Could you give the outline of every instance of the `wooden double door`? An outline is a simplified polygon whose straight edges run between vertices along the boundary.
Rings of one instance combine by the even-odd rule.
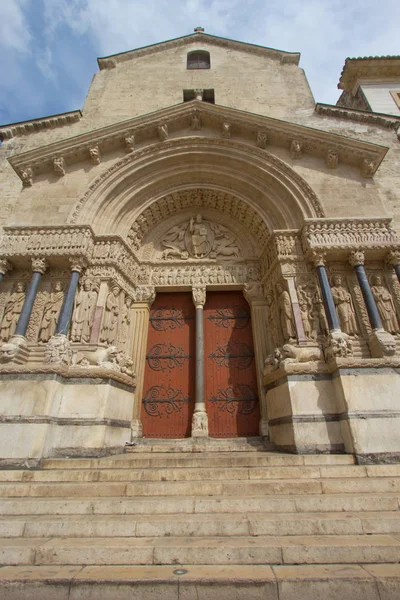
[[[209,423],[209,437],[223,438],[257,436],[260,416],[250,312],[249,307],[241,292],[228,292],[208,292],[203,314],[204,334],[205,399]],[[162,293],[157,295],[150,314],[142,403],[143,437],[160,438],[182,438],[191,436],[191,424],[195,401],[195,310],[191,293]]]

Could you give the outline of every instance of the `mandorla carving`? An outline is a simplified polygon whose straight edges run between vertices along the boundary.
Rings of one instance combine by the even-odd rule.
[[[0,327],[0,338],[2,341],[6,341],[13,335],[21,312],[25,297],[25,291],[26,287],[24,282],[17,282],[14,287],[14,291],[12,292],[5,305],[2,319]]]
[[[190,257],[197,259],[203,259],[207,257],[212,259],[238,257],[239,251],[235,236],[224,226],[204,220],[199,212],[196,216],[191,218],[190,221],[173,227],[165,234],[160,243],[163,250],[161,256],[162,259],[172,259],[176,258],[186,260]]]
[[[396,311],[392,296],[387,288],[383,284],[381,275],[375,274],[371,279],[372,284],[371,289],[372,294],[373,294],[382,323],[385,330],[390,333],[395,334],[399,332],[399,325],[396,313]]]
[[[75,298],[74,312],[73,313],[71,331],[71,340],[74,342],[81,342],[88,343],[90,340],[91,332],[98,294],[97,285],[89,279],[86,278],[81,282],[79,291]]]

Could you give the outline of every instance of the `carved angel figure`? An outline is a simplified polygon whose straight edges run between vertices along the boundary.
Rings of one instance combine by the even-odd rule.
[[[57,318],[61,308],[64,296],[62,283],[60,281],[56,281],[53,286],[53,290],[44,306],[42,318],[39,330],[39,341],[46,342],[55,334]]]
[[[345,289],[342,283],[342,277],[339,275],[335,275],[332,280],[333,285],[331,289],[339,320],[340,325],[343,332],[349,335],[355,335],[357,331],[357,326],[353,304],[350,293]]]
[[[392,297],[388,289],[383,286],[381,275],[375,275],[373,279],[373,285],[370,287],[375,300],[383,325],[384,329],[390,333],[397,333],[399,330],[399,326],[397,318],[396,311]]]
[[[276,290],[278,295],[278,303],[279,315],[283,337],[285,342],[288,341],[296,339],[296,333],[294,327],[292,308],[291,300],[288,292],[284,289],[282,284],[278,283],[276,286]]]
[[[118,321],[120,309],[119,308],[119,300],[120,288],[114,284],[111,291],[108,295],[106,301],[105,312],[102,330],[100,338],[100,341],[109,344],[113,343],[117,340]]]
[[[22,309],[25,297],[25,284],[22,282],[17,282],[15,287],[6,304],[4,309],[2,321],[0,327],[0,337],[2,341],[6,341],[13,335]]]
[[[84,342],[88,343],[90,339],[92,325],[97,299],[97,292],[92,289],[92,285],[90,281],[86,279],[82,284],[79,292],[76,297],[71,332],[71,340],[75,342]]]

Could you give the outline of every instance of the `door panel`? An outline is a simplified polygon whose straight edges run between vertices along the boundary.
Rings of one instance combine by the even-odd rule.
[[[157,295],[150,313],[149,329],[142,403],[143,437],[166,438],[181,438],[191,436],[191,421],[194,407],[195,329],[195,309],[192,299],[191,293],[162,293]]]
[[[209,419],[209,433],[211,437],[223,438],[245,436],[257,436],[259,431],[259,422],[260,416],[250,311],[248,304],[243,296],[242,292],[207,292],[207,299],[204,309],[205,359],[205,394],[207,411]]]

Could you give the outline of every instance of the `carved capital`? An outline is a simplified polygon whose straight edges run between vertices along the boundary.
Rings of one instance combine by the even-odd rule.
[[[64,176],[66,172],[65,167],[65,162],[63,157],[59,157],[54,159],[53,164],[53,168],[55,172],[56,173],[61,176]]]
[[[80,273],[81,273],[83,269],[87,266],[87,260],[82,257],[70,257],[69,260],[71,268],[71,271],[76,271]]]
[[[354,267],[360,265],[364,265],[365,259],[365,257],[364,252],[360,251],[352,251],[350,254],[348,261],[351,266]]]
[[[264,298],[263,289],[261,284],[256,282],[251,283],[246,283],[244,287],[243,293],[247,302],[251,305],[251,302],[255,300]]]
[[[290,149],[290,153],[292,158],[296,159],[301,158],[302,154],[302,146],[301,142],[297,139],[293,139],[291,142]]]
[[[89,152],[91,163],[94,165],[99,165],[101,161],[101,158],[99,146],[98,147],[97,145],[90,148],[89,147]]]
[[[228,139],[231,137],[231,123],[227,122],[223,122],[222,124],[222,128],[221,133],[222,137]]]
[[[160,141],[167,141],[169,137],[168,126],[166,123],[158,126],[157,130],[158,132],[158,136]]]
[[[0,259],[0,274],[5,275],[7,271],[12,269],[12,267],[8,260],[6,259]]]
[[[155,288],[154,286],[148,286],[144,285],[142,286],[138,286],[136,289],[136,301],[139,302],[144,302],[148,303],[149,307],[152,305],[156,297],[156,293]]]
[[[386,263],[389,265],[394,266],[400,264],[400,250],[392,250],[387,254],[386,259]]]
[[[33,185],[33,172],[32,168],[28,167],[26,168],[21,170],[20,172],[20,176],[25,187],[29,187]]]
[[[307,253],[307,257],[314,266],[315,267],[321,266],[325,266],[326,260],[326,252],[322,251],[311,250]]]
[[[32,271],[41,273],[42,275],[44,274],[46,270],[48,265],[46,260],[43,258],[32,258]]]
[[[196,308],[203,308],[204,305],[206,301],[206,287],[197,287],[197,286],[192,288],[192,297]]]

